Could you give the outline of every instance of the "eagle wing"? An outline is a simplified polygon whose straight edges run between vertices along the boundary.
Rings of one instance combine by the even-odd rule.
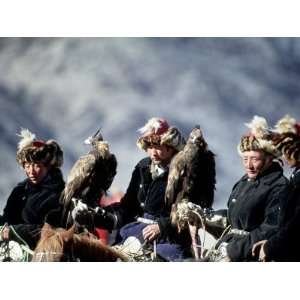
[[[96,164],[96,160],[95,156],[91,154],[88,154],[81,157],[76,161],[71,170],[68,176],[64,191],[63,192],[62,202],[65,211],[69,207],[71,199],[74,197],[79,196],[84,190],[87,186],[90,178],[93,173]]]
[[[168,206],[171,206],[176,201],[178,194],[182,189],[182,182],[183,176],[185,172],[186,166],[184,158],[184,152],[180,151],[174,157],[171,162],[169,169],[168,180],[166,189],[165,194],[165,201]]]

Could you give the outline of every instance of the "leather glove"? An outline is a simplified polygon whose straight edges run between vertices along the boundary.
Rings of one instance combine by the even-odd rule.
[[[110,230],[116,229],[117,225],[117,215],[104,209],[100,207],[96,207],[96,212],[94,216],[94,223],[96,227],[101,227]]]
[[[60,206],[59,208],[51,210],[45,217],[45,222],[52,226],[53,227],[64,227],[61,220],[62,216],[62,209]]]
[[[71,214],[74,221],[79,225],[92,226],[90,225],[94,224],[94,218],[95,212],[91,210],[89,210],[88,206],[84,203],[80,201],[78,201],[78,202],[73,210],[72,210]]]
[[[205,209],[205,212],[204,210],[206,224],[210,225],[209,226],[221,228],[225,229],[228,225],[228,220],[226,214],[226,210],[223,210],[215,211],[211,209]]]

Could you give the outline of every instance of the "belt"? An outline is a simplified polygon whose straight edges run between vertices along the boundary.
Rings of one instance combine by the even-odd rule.
[[[228,234],[238,235],[242,236],[246,236],[250,234],[249,232],[244,230],[232,228],[232,229],[229,230]]]
[[[153,220],[140,217],[139,218],[138,216],[137,221],[145,224],[158,224],[156,223],[158,222]]]

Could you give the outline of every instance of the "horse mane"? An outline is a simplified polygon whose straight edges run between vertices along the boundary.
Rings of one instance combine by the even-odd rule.
[[[41,231],[41,237],[34,251],[32,261],[68,261],[77,259],[81,261],[92,262],[111,262],[119,260],[124,261],[128,261],[128,259],[125,255],[111,247],[104,244],[94,236],[91,234],[74,234],[75,227],[74,225],[68,230],[61,228],[53,228],[48,224],[46,222]]]
[[[125,255],[113,248],[109,246],[105,245],[98,239],[92,238],[88,235],[75,234],[73,238],[73,246],[76,256],[80,257],[82,261],[95,261],[110,262],[119,260],[124,261],[128,261],[128,259]]]

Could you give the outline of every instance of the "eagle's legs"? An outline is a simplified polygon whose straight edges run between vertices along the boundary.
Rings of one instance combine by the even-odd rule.
[[[194,256],[195,259],[198,260],[201,258],[202,258],[202,250],[199,241],[199,237],[198,233],[199,227],[198,225],[193,225],[189,223],[188,225],[189,231],[191,238],[192,244],[192,248]]]
[[[188,225],[189,231],[191,238],[192,244],[192,248],[194,255],[194,259],[198,260],[203,258],[204,246],[204,241],[201,241],[200,238],[199,233],[198,235],[199,228],[203,228],[205,231],[205,220],[203,215],[202,214],[202,209],[198,211],[194,209],[194,210],[190,210]]]

